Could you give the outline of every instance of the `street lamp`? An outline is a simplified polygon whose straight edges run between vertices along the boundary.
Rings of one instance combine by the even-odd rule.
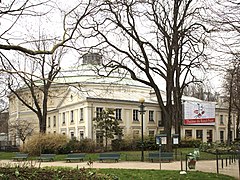
[[[139,100],[140,104],[139,108],[141,109],[139,111],[141,115],[141,161],[144,161],[144,144],[143,129],[143,116],[145,112],[144,108],[145,108],[144,104],[145,100],[144,98],[140,98]]]

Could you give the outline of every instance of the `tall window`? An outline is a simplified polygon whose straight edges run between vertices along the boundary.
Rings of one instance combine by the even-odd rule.
[[[154,111],[149,111],[149,121],[152,121],[150,122],[154,121]]]
[[[83,108],[80,108],[80,112],[79,117],[80,115],[80,121],[83,121]]]
[[[50,117],[48,117],[48,127],[50,127],[50,121],[51,121]]]
[[[71,132],[70,135],[71,135],[71,139],[75,138],[74,137],[74,132]]]
[[[185,137],[188,138],[192,138],[192,130],[185,130]]]
[[[96,134],[96,143],[98,147],[102,147],[103,145],[103,135],[101,131],[97,131]]]
[[[65,112],[63,112],[62,117],[62,124],[65,124],[66,122],[66,116]]]
[[[196,138],[202,140],[203,138],[203,130],[196,130]]]
[[[80,140],[83,140],[84,138],[84,131],[80,131]]]
[[[224,123],[223,115],[220,115],[220,124],[223,125]]]
[[[149,130],[149,135],[150,137],[154,137],[154,132],[155,134],[154,130]]]
[[[223,142],[224,142],[224,131],[220,131],[220,141]]]
[[[133,121],[139,121],[138,116],[138,110],[133,110]]]
[[[97,118],[101,117],[101,116],[103,109],[102,107],[96,107],[96,116]]]
[[[70,111],[71,123],[74,122],[74,111],[72,110]]]
[[[213,131],[211,130],[207,130],[207,142],[209,143],[210,142],[211,144],[213,136]]]
[[[157,116],[158,120],[158,127],[162,127],[163,125],[162,117],[162,113],[160,112],[157,113],[158,117]]]
[[[53,127],[56,127],[56,116],[53,116]]]
[[[116,109],[115,117],[116,115],[115,119],[116,117],[116,120],[120,120],[121,122],[122,118],[122,109]]]
[[[139,136],[139,130],[133,130],[133,138],[138,138]]]

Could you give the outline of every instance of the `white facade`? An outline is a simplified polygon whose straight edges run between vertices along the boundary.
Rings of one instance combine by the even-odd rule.
[[[116,118],[119,119],[120,125],[123,129],[123,135],[133,137],[141,134],[141,121],[139,112],[139,99],[144,97],[145,101],[144,103],[146,112],[145,111],[143,122],[144,135],[155,135],[163,131],[162,121],[163,122],[161,110],[158,105],[152,89],[131,79],[120,74],[115,74],[110,77],[100,77],[95,75],[89,65],[83,65],[81,70],[75,71],[63,72],[64,76],[56,78],[56,79],[51,88],[48,107],[49,108],[47,122],[46,133],[58,133],[65,134],[70,137],[76,137],[77,139],[88,138],[95,139],[97,138],[97,134],[93,124],[93,118],[96,117],[96,113],[99,109],[114,108],[116,111]],[[216,117],[216,121],[214,125],[196,125],[182,126],[181,131],[181,139],[188,138],[200,138],[203,142],[226,141],[227,137],[227,108],[218,103],[215,110]],[[25,119],[34,122],[37,128],[38,126],[38,121],[35,114],[18,101],[16,97],[13,95],[8,99],[10,100],[9,117],[10,121]],[[233,114],[232,133],[234,138],[236,133],[235,130],[235,123],[236,118]],[[182,97],[187,101],[201,101],[197,99],[189,97]],[[23,89],[23,95],[30,97],[29,93]],[[32,103],[30,98],[28,103]]]

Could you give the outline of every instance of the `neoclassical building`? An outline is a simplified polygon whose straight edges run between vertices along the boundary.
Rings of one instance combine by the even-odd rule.
[[[115,109],[115,116],[123,130],[123,137],[128,136],[133,137],[141,135],[141,119],[139,111],[140,99],[144,98],[145,112],[143,118],[143,129],[144,135],[155,135],[163,132],[163,120],[161,110],[158,105],[156,98],[151,88],[132,79],[124,74],[117,72],[108,77],[100,76],[95,71],[97,67],[100,67],[102,60],[98,54],[92,53],[83,56],[83,64],[75,71],[64,71],[56,78],[51,88],[48,102],[47,133],[59,133],[67,135],[69,137],[75,137],[79,140],[86,138],[94,139],[98,143],[103,143],[103,139],[100,133],[94,127],[93,118],[104,109],[109,108]],[[181,139],[187,138],[202,139],[203,142],[220,141],[226,141],[227,135],[227,108],[222,104],[217,102],[215,112],[215,123],[212,125],[183,125],[181,129]],[[36,115],[21,103],[14,95],[9,95],[9,121],[15,121],[28,120],[35,123],[36,129],[38,129],[38,121]],[[28,97],[29,103],[32,103],[28,90],[23,88],[21,91],[24,96]],[[200,100],[192,97],[183,97],[184,101],[200,102]],[[232,115],[233,119],[232,128],[232,136],[235,137],[235,126],[236,116]],[[17,142],[16,137],[12,136],[10,139]],[[38,97],[41,98],[41,93]],[[174,134],[174,128],[172,133]]]

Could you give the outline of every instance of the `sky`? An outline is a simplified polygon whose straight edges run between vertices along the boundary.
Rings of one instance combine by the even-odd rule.
[[[27,38],[32,37],[31,39],[34,39],[39,36],[44,35],[48,37],[57,37],[59,40],[62,36],[63,32],[63,23],[62,25],[64,14],[77,5],[78,0],[64,1],[66,0],[55,0],[47,6],[39,6],[34,9],[39,13],[47,13],[46,16],[41,17],[31,16],[26,16],[18,21],[18,23],[15,28],[13,28],[8,37],[15,37],[14,42],[19,42]],[[76,63],[78,63],[79,58],[79,54],[75,51],[69,50],[64,57],[61,65],[64,70],[69,68],[76,67]],[[211,87],[216,91],[220,91],[221,89],[222,74],[215,71],[210,71],[205,78],[209,82]],[[0,33],[3,33],[6,28],[9,27],[10,23],[13,19],[11,17],[1,18],[1,27],[7,27],[5,28],[0,28]],[[199,72],[199,76],[203,76],[202,72]],[[5,0],[3,3],[7,3]],[[24,1],[21,0],[20,3]]]

